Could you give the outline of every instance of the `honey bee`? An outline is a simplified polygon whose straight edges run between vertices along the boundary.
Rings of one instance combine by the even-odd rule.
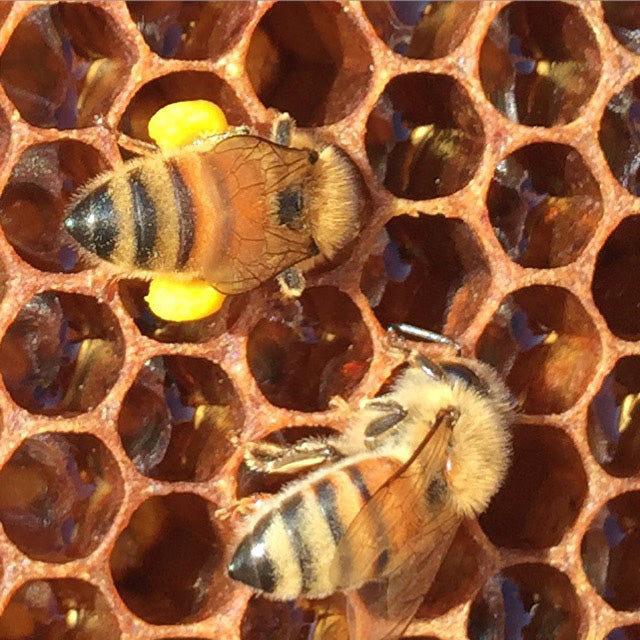
[[[362,180],[353,162],[335,145],[319,145],[308,136],[295,130],[292,120],[286,115],[275,121],[271,140],[250,134],[248,128],[237,128],[171,152],[158,152],[131,161],[90,181],[70,203],[63,224],[74,239],[87,250],[123,269],[159,273],[182,274],[207,281],[224,294],[235,294],[250,290],[275,275],[295,293],[303,271],[325,260],[332,261],[355,239],[361,227],[364,202]]]
[[[285,486],[264,511],[255,514],[228,565],[229,576],[274,599],[323,598],[337,591],[346,591],[352,639],[389,640],[402,635],[433,581],[461,520],[481,513],[502,484],[511,455],[510,425],[515,411],[509,393],[489,365],[457,356],[436,361],[412,351],[406,367],[387,394],[366,401],[354,414],[346,433],[333,439],[304,440],[285,449],[270,443],[251,445],[244,459],[251,467],[268,472],[297,472],[309,466],[309,474]]]

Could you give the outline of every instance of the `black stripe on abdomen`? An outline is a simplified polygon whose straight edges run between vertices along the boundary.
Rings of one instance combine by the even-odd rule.
[[[157,235],[157,214],[156,209],[141,178],[141,173],[138,169],[127,176],[131,195],[131,209],[133,217],[133,226],[135,245],[135,266],[145,266],[154,253]]]
[[[176,259],[176,267],[180,268],[184,267],[188,260],[194,243],[194,212],[193,203],[190,192],[182,176],[179,168],[174,161],[167,161],[166,165],[168,169],[171,180],[173,191],[178,224],[178,247]]]
[[[371,495],[365,482],[360,471],[356,465],[353,464],[346,467],[345,466],[345,470],[349,476],[354,485],[358,490],[362,498],[365,503],[371,499]]]
[[[335,488],[331,481],[327,480],[323,480],[314,484],[313,487],[318,504],[327,523],[333,540],[336,545],[344,534],[344,528],[339,516],[337,509]]]
[[[302,536],[301,532],[302,524],[300,520],[303,503],[303,496],[299,494],[295,494],[283,502],[279,510],[291,542],[292,547],[300,566],[302,581],[302,595],[314,586],[315,577],[314,574],[312,553]]]
[[[229,575],[234,579],[250,586],[272,594],[276,586],[275,579],[275,569],[266,549],[264,542],[265,533],[272,521],[271,513],[261,519],[251,534],[245,537],[236,550],[228,569]],[[255,553],[256,545],[261,545],[262,554]]]

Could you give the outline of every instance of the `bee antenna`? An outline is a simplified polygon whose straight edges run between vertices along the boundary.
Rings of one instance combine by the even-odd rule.
[[[462,349],[461,345],[454,340],[442,334],[406,323],[394,323],[387,326],[387,333],[394,335],[401,335],[405,337],[418,339],[427,342],[432,342],[451,346],[456,349],[457,355],[461,355]]]

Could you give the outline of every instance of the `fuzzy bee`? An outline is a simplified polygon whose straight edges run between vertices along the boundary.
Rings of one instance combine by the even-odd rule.
[[[506,388],[491,368],[475,360],[460,358],[436,362],[415,353],[389,393],[366,402],[354,415],[348,430],[340,437],[324,440],[306,440],[288,448],[266,443],[253,445],[245,458],[252,467],[269,472],[288,473],[310,467],[310,474],[285,486],[264,511],[256,513],[227,566],[230,577],[274,599],[321,598],[340,590],[348,592],[351,639],[386,640],[399,637],[407,627],[434,578],[461,521],[482,512],[503,481],[511,454],[510,427],[514,409]]]
[[[259,137],[242,128],[203,139],[176,151],[155,153],[131,161],[90,181],[69,205],[63,225],[82,247],[123,269],[158,274],[182,274],[207,281],[224,294],[235,294],[250,290],[271,277],[281,275],[281,281],[295,292],[301,279],[298,273],[323,261],[333,261],[356,237],[361,227],[364,200],[361,178],[352,161],[337,146],[316,144],[309,136],[296,131],[290,118],[286,115],[276,120],[271,139]]]

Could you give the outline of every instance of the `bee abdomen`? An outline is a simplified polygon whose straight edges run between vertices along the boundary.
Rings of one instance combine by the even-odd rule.
[[[290,599],[302,596],[313,598],[324,597],[336,589],[331,569],[336,549],[348,527],[363,506],[392,470],[392,465],[378,459],[375,466],[368,460],[333,470],[284,499],[279,506],[262,517],[249,535],[241,541],[228,568],[231,577],[278,599]]]
[[[82,246],[104,259],[110,259],[115,249],[118,233],[118,222],[114,207],[114,203],[106,184],[88,193],[75,202],[70,209],[64,223],[66,229]]]
[[[66,229],[85,248],[118,265],[156,270],[179,271],[184,269],[191,256],[196,233],[196,219],[195,208],[188,182],[182,174],[189,169],[188,159],[180,162],[178,158],[169,159],[158,155],[121,168],[79,197],[69,208],[65,222]]]

